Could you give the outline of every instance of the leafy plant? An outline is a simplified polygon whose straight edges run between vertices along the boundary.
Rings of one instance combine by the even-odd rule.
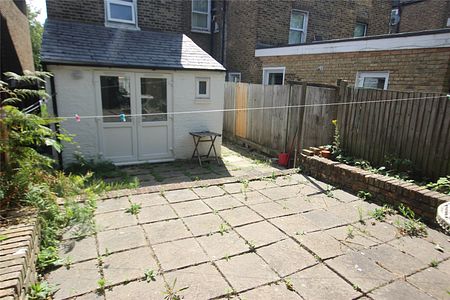
[[[182,299],[179,293],[189,288],[190,287],[185,287],[178,289],[175,288],[177,279],[175,277],[173,284],[171,285],[168,284],[164,293],[165,296],[164,297],[165,300],[180,300]]]
[[[125,212],[133,215],[137,215],[139,214],[141,209],[141,205],[136,203],[132,203],[130,207],[125,210]]]
[[[333,198],[333,188],[330,186],[328,184],[325,190],[325,195],[331,198]]]
[[[360,207],[357,208],[358,213],[359,223],[363,224],[364,225],[365,223],[363,209]]]
[[[248,245],[250,252],[256,252],[256,245],[251,241],[246,242],[247,246]]]
[[[336,120],[332,120],[332,123],[335,128],[333,143],[331,150],[332,156],[336,158],[337,157],[341,156],[343,151],[342,152],[341,145],[341,139],[338,125],[338,121],[335,119]]]
[[[443,177],[439,178],[436,182],[431,182],[426,185],[427,188],[438,192],[450,195],[450,175],[445,176],[447,177]]]
[[[395,210],[390,206],[386,204],[382,206],[384,207],[376,208],[368,214],[378,221],[383,221],[385,220],[387,215],[391,215],[395,214]]]
[[[97,282],[97,292],[100,294],[104,294],[106,285],[107,283],[105,278],[100,278]]]
[[[229,229],[228,225],[226,223],[222,223],[221,225],[220,223],[219,232],[222,236],[223,235],[226,233],[228,233]]]
[[[286,288],[290,291],[294,291],[294,287],[292,282],[289,278],[285,278],[287,279],[284,279],[284,281]]]
[[[354,232],[353,234],[354,230],[353,227],[349,226],[347,228],[347,235],[346,239],[353,239],[354,237]]]
[[[150,269],[149,269],[145,271],[144,276],[145,274],[145,279],[148,283],[152,281],[156,281],[156,275],[154,270]]]
[[[435,268],[437,268],[439,264],[439,262],[438,261],[433,259],[430,263],[429,266]]]
[[[359,197],[359,198],[364,200],[368,200],[372,199],[373,195],[369,192],[363,191],[362,190],[357,193],[357,197]]]
[[[5,235],[0,235],[0,242],[8,239],[9,238]]]
[[[402,203],[398,208],[401,213],[407,220],[396,220],[395,224],[399,230],[401,234],[405,235],[414,236],[427,236],[427,230],[425,224],[415,217],[415,213],[410,208],[405,206]]]
[[[27,299],[32,300],[46,300],[51,298],[54,293],[59,289],[54,285],[49,284],[47,281],[40,281],[30,286],[27,296]]]

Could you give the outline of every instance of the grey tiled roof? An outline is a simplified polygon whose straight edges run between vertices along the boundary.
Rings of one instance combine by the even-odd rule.
[[[53,63],[87,65],[167,69],[225,70],[223,66],[198,46],[186,35],[179,33],[156,32],[111,28],[97,25],[51,20],[46,21],[41,54],[43,63]]]

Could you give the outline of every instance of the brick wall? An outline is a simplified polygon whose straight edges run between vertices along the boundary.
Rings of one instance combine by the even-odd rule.
[[[137,0],[137,11],[138,25],[141,30],[162,31],[177,32],[186,34],[203,49],[214,56],[217,60],[221,61],[220,40],[220,31],[214,34],[214,40],[213,51],[211,51],[211,34],[207,33],[197,33],[191,31],[191,1],[181,0]],[[101,25],[105,25],[105,0],[47,0],[47,13],[49,19],[57,19],[76,22],[91,23]],[[216,0],[215,4],[217,8],[217,21],[221,26],[222,14],[222,0]]]
[[[356,22],[363,22],[368,24],[368,35],[387,34],[389,29],[388,23],[391,6],[390,0],[361,0],[357,1],[349,0],[271,0],[249,1],[231,0],[229,14],[226,67],[231,71],[240,71],[242,75],[242,81],[260,83],[262,78],[260,61],[253,56],[257,44],[283,45],[288,43],[291,9],[297,9],[309,12],[306,42],[312,42],[317,35],[325,40],[352,37]]]
[[[388,204],[397,207],[402,203],[414,210],[417,216],[432,224],[436,223],[435,218],[437,209],[440,204],[450,201],[450,196],[436,192],[428,190],[424,187],[420,187],[414,184],[398,180],[394,178],[376,174],[366,171],[356,167],[350,166],[323,158],[315,156],[301,156],[301,166],[304,172],[313,176],[318,179],[355,193],[361,191],[370,192],[373,198],[371,199],[381,204]]]
[[[258,58],[264,67],[273,66],[286,66],[286,80],[304,80],[317,83],[335,84],[338,79],[343,79],[354,85],[357,71],[389,71],[389,89],[398,90],[410,90],[432,92],[442,92],[447,93],[449,89],[450,76],[449,72],[450,64],[450,48],[438,48],[436,49],[400,50],[390,51],[356,52],[329,54],[301,55],[262,57]],[[261,68],[258,73],[262,74]],[[320,65],[324,68],[319,69]]]
[[[26,14],[11,0],[2,0],[0,3],[0,20],[1,24],[0,43],[0,74],[9,71],[20,73],[24,70],[34,70],[34,65],[32,51],[28,21]]]
[[[431,29],[446,28],[447,19],[450,17],[450,0],[425,0],[423,1],[401,6],[401,19],[399,27],[399,32],[405,32],[418,31]]]

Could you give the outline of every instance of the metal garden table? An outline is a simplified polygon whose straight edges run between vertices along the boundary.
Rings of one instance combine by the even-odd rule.
[[[216,160],[217,163],[220,164],[219,159],[218,159],[216,150],[215,145],[214,146],[217,137],[221,137],[221,134],[213,132],[207,131],[203,131],[201,132],[190,132],[190,135],[193,137],[195,149],[192,155],[192,159],[193,159],[197,158],[200,165],[201,166],[202,166],[202,162],[205,161]],[[205,142],[207,142],[211,143],[207,154],[205,155],[201,155],[198,148],[199,144]],[[212,149],[214,151],[214,155],[212,157],[211,153]]]

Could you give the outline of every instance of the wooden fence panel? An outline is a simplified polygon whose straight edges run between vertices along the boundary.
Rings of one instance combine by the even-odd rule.
[[[224,107],[225,110],[224,115],[224,119],[223,130],[225,135],[232,137],[234,137],[235,133],[235,113],[233,110],[235,107],[235,84],[226,82],[225,84]]]
[[[415,168],[424,175],[433,178],[450,174],[450,100],[444,96],[437,94],[373,90],[365,89],[354,89],[349,87],[341,98],[341,102],[358,102],[349,106],[341,105],[338,110],[339,126],[341,134],[341,140],[343,147],[349,155],[368,160],[374,165],[383,165],[387,157],[392,157],[411,160]]]
[[[247,132],[247,112],[246,107],[247,109],[248,84],[236,84],[236,92],[235,101],[237,110],[235,115],[236,117],[235,125],[236,127],[235,131],[235,135],[239,137],[246,138]]]

